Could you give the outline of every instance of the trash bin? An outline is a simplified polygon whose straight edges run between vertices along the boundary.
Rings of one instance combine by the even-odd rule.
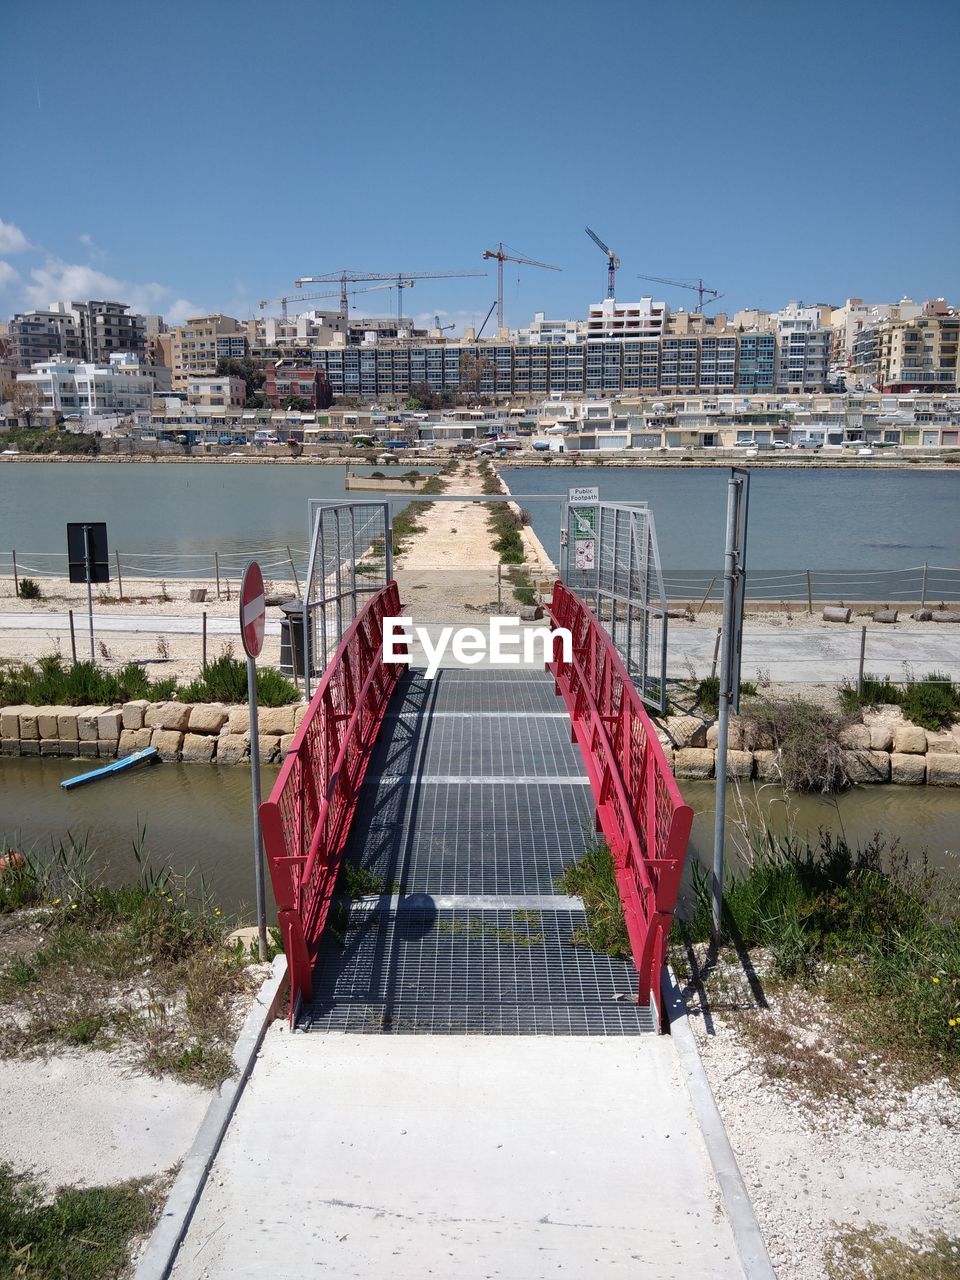
[[[291,599],[281,603],[279,607],[283,615],[281,621],[279,670],[283,674],[298,680],[303,680],[304,629],[303,624],[303,600]],[[308,646],[308,657],[311,677],[316,675],[311,637]]]

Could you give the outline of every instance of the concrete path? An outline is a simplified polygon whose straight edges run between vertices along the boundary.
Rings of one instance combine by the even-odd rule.
[[[669,1037],[566,1038],[307,1035],[273,1025],[218,1156],[172,1273],[174,1280],[300,1280],[304,1277],[496,1280],[606,1280],[607,1276],[664,1280],[742,1280],[743,1270]]]

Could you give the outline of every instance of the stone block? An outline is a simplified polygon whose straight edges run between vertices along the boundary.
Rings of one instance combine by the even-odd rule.
[[[13,705],[0,709],[0,739],[20,740],[19,718],[21,714],[29,710],[25,706]]]
[[[705,748],[707,739],[707,727],[700,719],[694,716],[668,716],[664,719],[663,724],[673,744],[678,748]]]
[[[903,721],[903,711],[900,706],[893,704],[881,704],[870,707],[863,708],[863,722],[870,724],[880,722]]]
[[[41,739],[39,744],[41,756],[59,756],[59,739],[53,738],[51,739]]]
[[[944,786],[955,787],[960,786],[960,754],[948,753],[929,752],[926,756],[927,784],[933,786]]]
[[[743,726],[739,720],[731,719],[728,723],[728,750],[738,751],[743,749]],[[718,740],[718,723],[714,722],[707,727],[705,746],[716,748]]]
[[[122,712],[118,710],[111,710],[97,717],[98,740],[116,743],[119,739],[122,726]]]
[[[29,708],[22,712],[19,718],[19,735],[22,741],[32,740],[39,741],[40,736],[37,712],[37,708]]]
[[[11,738],[3,737],[0,741],[0,754],[7,756],[18,756],[20,753],[20,738]]]
[[[39,739],[21,739],[19,745],[19,755],[24,756],[39,756],[40,752],[40,743]]]
[[[98,753],[98,743],[93,740],[86,740],[82,739],[78,741],[78,750],[77,754],[82,757],[91,757],[96,758]]]
[[[306,715],[308,708],[308,703],[301,703],[294,706],[294,732],[299,727]]]
[[[184,762],[198,762],[209,763],[213,758],[217,740],[213,735],[204,733],[194,733],[188,732],[183,739],[181,756]]]
[[[692,779],[707,779],[713,776],[714,768],[714,751],[708,748],[684,747],[675,751],[673,772],[677,778]]]
[[[774,750],[775,744],[773,735],[769,728],[752,720],[743,721],[742,732],[741,749],[751,750],[755,753],[759,751],[769,751]]]
[[[764,749],[753,751],[756,780],[781,782],[781,773],[779,759],[779,751]]]
[[[663,752],[668,768],[673,771],[675,762],[674,758],[675,754],[672,746],[668,745],[663,747]]]
[[[926,772],[926,757],[916,754],[894,753],[890,755],[891,773],[891,782],[896,784],[911,785],[921,785],[925,782]]]
[[[144,725],[153,729],[182,733],[187,729],[192,708],[191,704],[175,702],[159,702],[151,705],[145,710]]]
[[[264,764],[273,762],[278,757],[280,739],[279,735],[267,734],[259,734],[259,749],[260,761]]]
[[[843,761],[849,778],[852,783],[884,783],[890,781],[890,756],[886,751],[859,750],[847,750],[843,752]]]
[[[228,710],[227,730],[231,735],[249,733],[249,710],[247,706],[231,706]]]
[[[927,753],[952,754],[960,752],[960,742],[951,731],[930,732],[926,730],[927,748]]]
[[[127,730],[140,730],[144,727],[146,711],[150,704],[145,700],[133,700],[124,704],[122,710],[122,729]]]
[[[151,745],[153,730],[144,727],[134,729],[124,728],[121,732],[119,740],[118,755],[125,756],[137,751],[145,749]]]
[[[286,735],[282,735],[280,739],[279,748],[280,756],[285,757],[292,747],[295,736],[293,733]]]
[[[57,718],[57,732],[60,739],[65,740],[78,740],[79,736],[78,727],[78,714],[75,708],[60,708]]]
[[[160,728],[154,728],[152,734],[150,745],[156,748],[162,761],[177,761],[183,742],[183,734],[179,731]]]
[[[118,745],[118,741],[109,739],[98,740],[97,747],[98,758],[105,760],[115,759],[117,757]]]
[[[74,738],[61,738],[59,741],[59,750],[58,754],[62,757],[73,758],[78,755],[78,740],[75,736]]]
[[[841,747],[851,751],[862,751],[870,749],[870,730],[865,724],[850,724],[840,730],[839,741]]]
[[[727,750],[727,772],[729,779],[748,780],[752,777],[754,765],[754,757],[752,752],[741,750]]]
[[[258,727],[261,735],[285,735],[294,733],[294,715],[295,707],[291,704],[290,706],[275,708],[260,708],[258,714]]]
[[[37,722],[40,740],[52,740],[59,738],[58,719],[59,708],[51,706],[43,706],[36,709]]]
[[[194,704],[190,710],[188,725],[188,729],[191,734],[218,734],[228,719],[228,711],[222,704],[214,703],[207,704]]]
[[[893,749],[896,753],[905,754],[926,754],[926,730],[907,721],[895,726],[893,730]]]
[[[97,722],[100,715],[106,712],[109,708],[102,706],[98,707],[87,707],[77,710],[78,739],[82,742],[96,742],[98,738],[98,727]]]
[[[893,740],[892,725],[880,721],[869,726],[869,750],[890,752],[892,748]]]
[[[236,764],[247,758],[249,753],[249,738],[247,734],[241,733],[221,733],[217,740],[217,762],[225,764]]]

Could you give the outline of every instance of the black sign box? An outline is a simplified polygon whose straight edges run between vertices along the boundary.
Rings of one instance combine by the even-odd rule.
[[[86,560],[89,556],[90,578],[91,583],[105,583],[110,581],[106,522],[95,523],[67,523],[67,534],[69,569],[69,582],[74,583],[83,583],[87,582],[86,569]]]

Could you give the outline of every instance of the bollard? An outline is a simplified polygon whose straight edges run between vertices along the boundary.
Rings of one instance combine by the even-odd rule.
[[[824,606],[822,616],[823,620],[833,622],[849,623],[851,616],[851,611],[848,607],[840,606]]]

